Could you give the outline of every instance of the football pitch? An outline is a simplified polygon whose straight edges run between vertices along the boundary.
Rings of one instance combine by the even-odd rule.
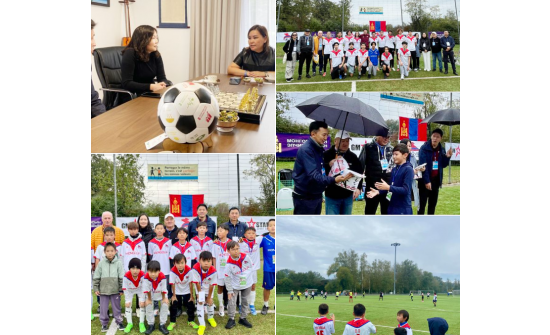
[[[263,256],[261,256],[261,268],[257,271],[258,280],[256,287],[256,294],[255,305],[257,313],[256,317],[248,314],[247,319],[254,327],[250,329],[238,324],[230,330],[224,329],[228,320],[227,309],[224,317],[220,317],[216,308],[214,318],[217,324],[217,328],[212,328],[206,320],[207,317],[205,312],[205,318],[206,326],[205,335],[212,334],[226,334],[230,335],[245,334],[253,334],[258,335],[271,334],[275,334],[275,315],[272,308],[275,304],[274,289],[269,300],[269,310],[267,315],[262,315],[261,311],[263,304],[263,290],[262,286],[263,280]],[[182,314],[176,321],[176,327],[169,333],[174,335],[181,334],[196,334],[198,331],[187,325],[187,314]],[[94,303],[91,311],[97,316],[91,322],[91,334],[106,334],[101,332],[101,325],[97,311],[98,304],[94,296]],[[139,317],[135,313],[135,300],[132,319],[134,326],[129,334],[140,334],[139,329]],[[123,325],[127,324],[124,312],[124,295],[121,299]],[[159,317],[155,316],[155,330],[152,334],[162,334],[158,329]],[[214,304],[219,307],[216,287],[214,290]],[[234,319],[238,322],[238,309]],[[198,319],[195,315],[195,323],[199,325]],[[112,316],[109,321],[109,326],[113,321]],[[116,334],[123,334],[123,331],[117,331]],[[168,314],[167,327],[170,322]],[[110,314],[112,310],[110,307]],[[145,323],[147,327],[146,319]]]
[[[460,76],[453,75],[451,64],[448,64],[449,74],[445,75],[439,71],[439,63],[436,61],[437,71],[410,71],[408,79],[400,80],[400,76],[399,71],[390,71],[390,77],[393,80],[384,80],[382,72],[380,70],[375,78],[369,79],[364,75],[359,81],[356,74],[343,80],[332,80],[328,72],[326,78],[318,74],[314,77],[310,78],[306,78],[306,66],[304,65],[302,76],[302,80],[297,80],[298,76],[298,60],[294,73],[294,81],[287,84],[285,76],[286,65],[282,63],[284,53],[282,49],[285,43],[277,43],[276,48],[276,72],[277,92],[314,91],[332,92],[337,91],[343,91],[347,92],[352,91],[352,88],[357,91],[391,92],[406,91],[420,92],[441,91],[460,91]],[[459,59],[460,55],[460,45],[454,47],[455,59]],[[425,64],[421,55],[419,68],[423,69]],[[458,75],[460,75],[460,65],[456,66]],[[355,86],[351,85],[355,80]]]
[[[454,296],[438,295],[437,307],[433,307],[432,298],[426,298],[423,303],[420,296],[414,296],[411,302],[409,295],[385,295],[383,301],[378,301],[378,295],[365,295],[364,299],[361,294],[351,302],[348,302],[348,297],[341,296],[336,301],[334,294],[325,300],[317,296],[314,300],[308,299],[307,301],[302,297],[300,302],[295,298],[291,301],[288,294],[284,295],[277,295],[276,303],[277,307],[276,314],[277,334],[313,334],[313,320],[319,316],[317,312],[319,304],[327,303],[329,307],[329,316],[332,312],[336,318],[335,326],[336,334],[342,334],[347,322],[353,320],[353,306],[358,303],[365,305],[366,309],[365,318],[371,321],[376,326],[377,334],[382,335],[394,335],[393,329],[397,326],[396,315],[399,310],[404,309],[410,313],[409,324],[414,334],[429,334],[427,318],[440,317],[446,320],[450,326],[447,335],[460,335],[460,296]]]

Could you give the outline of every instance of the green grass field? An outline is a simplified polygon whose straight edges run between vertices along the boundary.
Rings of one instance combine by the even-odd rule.
[[[351,91],[351,81],[357,81],[356,90],[363,91],[460,91],[460,78],[452,74],[452,69],[449,63],[449,75],[439,72],[439,66],[436,61],[437,71],[417,71],[419,72],[410,71],[409,77],[404,80],[371,81],[374,79],[383,79],[383,75],[380,71],[376,77],[370,80],[364,75],[359,81],[356,74],[343,80],[332,80],[327,72],[326,78],[320,75],[310,78],[306,78],[306,72],[305,67],[302,74],[302,80],[298,81],[298,63],[294,73],[294,81],[291,85],[285,81],[285,66],[282,62],[283,53],[282,49],[285,43],[277,43],[277,65],[276,72],[277,92],[288,91]],[[390,75],[390,79],[400,79],[399,71],[392,71]],[[330,82],[331,84],[308,84],[292,85],[295,83],[306,83],[309,82]],[[460,55],[460,47],[458,44],[454,50],[456,55]],[[420,70],[424,67],[423,57],[420,57]],[[417,79],[426,77],[439,77],[432,79]],[[457,72],[460,76],[460,66],[457,64]]]
[[[313,321],[318,315],[317,311],[320,303],[327,303],[329,307],[329,314],[333,313],[336,318],[335,326],[336,334],[343,334],[346,323],[353,319],[353,306],[358,303],[365,305],[366,309],[365,317],[375,325],[378,335],[394,335],[393,329],[397,326],[396,315],[398,311],[404,309],[410,313],[409,324],[414,333],[424,333],[429,334],[427,319],[434,317],[444,318],[449,324],[447,335],[460,335],[460,296],[448,297],[442,294],[438,296],[437,307],[434,307],[432,301],[426,297],[423,303],[420,296],[414,296],[413,302],[408,295],[385,295],[383,301],[378,301],[378,295],[366,295],[364,299],[360,294],[353,302],[348,302],[348,298],[341,296],[337,302],[333,294],[325,300],[319,297],[314,300],[306,300],[297,301],[296,297],[291,301],[288,295],[277,295],[277,334],[313,334]]]
[[[238,324],[230,330],[224,329],[228,320],[227,311],[225,311],[225,317],[219,317],[217,308],[215,312],[215,319],[217,323],[217,328],[212,328],[206,321],[206,328],[205,335],[210,334],[229,334],[233,335],[242,334],[255,334],[259,335],[268,334],[275,334],[275,313],[269,313],[265,316],[260,314],[263,303],[263,290],[262,286],[263,278],[263,257],[261,261],[262,267],[258,272],[258,281],[256,285],[256,294],[255,305],[257,312],[257,316],[248,315],[247,319],[254,327],[250,329]],[[187,325],[187,315],[181,315],[177,320],[175,329],[169,332],[171,334],[196,334],[196,330]],[[98,316],[91,323],[91,334],[101,334],[101,324]],[[139,316],[132,316],[134,326],[130,334],[139,334]],[[272,292],[269,300],[270,312],[275,304],[274,292]],[[158,325],[159,319],[157,315],[156,320],[156,330],[152,334],[162,334],[158,330]],[[96,314],[98,305],[95,297],[92,311]],[[215,288],[214,301],[215,305],[219,307],[217,293]],[[126,319],[124,315],[124,306],[122,309],[123,322],[126,326]],[[124,296],[121,300],[122,307],[124,305]],[[197,317],[195,317],[195,322],[199,324]],[[238,321],[238,315],[236,315],[236,321]],[[167,322],[169,324],[169,315]],[[113,318],[108,322],[110,324]],[[119,331],[119,334],[124,333]]]
[[[452,185],[446,185],[448,182],[448,167],[445,171],[444,178],[444,187],[440,189],[436,211],[436,215],[460,215],[460,185],[455,183],[460,183],[460,166],[453,166],[451,170],[451,179]],[[352,215],[364,215],[365,201],[354,201],[353,206]],[[283,169],[293,169],[294,161],[276,161],[276,171]],[[277,211],[277,215],[292,215],[294,211],[290,210],[291,211]],[[323,202],[321,214],[325,215],[325,204]],[[416,214],[416,207],[414,207],[414,201],[412,201],[413,205],[413,213]],[[380,215],[380,206],[377,211],[377,215]],[[278,184],[277,192],[280,188]]]

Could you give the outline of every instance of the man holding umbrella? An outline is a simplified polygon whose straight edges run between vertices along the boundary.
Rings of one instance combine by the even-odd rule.
[[[346,131],[341,130],[336,134],[334,142],[335,144],[328,150],[324,152],[324,164],[325,172],[327,175],[335,163],[338,156],[342,156],[349,166],[349,169],[360,174],[362,173],[362,168],[361,163],[355,153],[349,150],[350,139],[350,134]],[[325,192],[326,206],[326,215],[352,215],[353,201],[360,195],[362,187],[362,179],[354,192],[332,184],[328,186]]]
[[[323,146],[328,136],[328,125],[322,121],[314,121],[309,125],[310,138],[299,148],[296,159],[292,175],[293,180],[295,185],[293,194],[294,212],[295,215],[320,215],[322,208],[322,195],[326,187],[337,182],[342,182],[349,179],[353,176],[350,172],[347,176],[340,175],[335,177],[328,177],[325,173],[323,157]]]
[[[419,187],[420,205],[418,212],[419,215],[424,214],[426,205],[428,203],[428,215],[434,215],[437,203],[439,190],[441,188],[443,177],[443,169],[449,165],[452,154],[452,146],[446,153],[440,143],[443,133],[441,129],[438,128],[432,131],[430,141],[425,142],[421,147],[419,153],[419,165],[426,163],[426,168],[418,184]]]
[[[391,185],[391,175],[390,162],[392,162],[393,149],[389,142],[390,137],[387,129],[380,129],[377,133],[374,141],[364,146],[364,157],[366,190],[370,190],[371,188],[375,188],[375,183],[383,181]],[[365,215],[375,215],[379,204],[382,216],[388,214],[388,208],[389,202],[386,198],[385,194],[379,194],[371,198],[365,197]]]

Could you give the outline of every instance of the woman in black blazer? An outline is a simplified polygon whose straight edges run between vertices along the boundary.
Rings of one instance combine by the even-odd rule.
[[[295,68],[297,56],[296,49],[298,41],[297,38],[297,33],[293,32],[291,35],[291,39],[288,40],[284,46],[283,49],[287,56],[285,76],[287,82],[291,82],[293,80],[293,76]]]
[[[269,37],[266,27],[259,25],[253,25],[248,32],[248,41],[249,47],[244,48],[235,58],[232,63],[228,66],[228,75],[274,79],[275,77],[275,50],[269,46]]]
[[[136,28],[128,45],[122,52],[121,74],[122,76],[122,88],[138,95],[152,91],[156,91],[166,87],[171,82],[167,80],[164,70],[164,67],[161,55],[158,51],[158,45],[159,41],[156,29],[147,25],[143,25]]]
[[[426,71],[430,71],[430,65],[431,61],[430,56],[430,49],[431,51],[430,41],[426,33],[423,33],[419,43],[419,47],[422,53],[424,65],[424,70]]]

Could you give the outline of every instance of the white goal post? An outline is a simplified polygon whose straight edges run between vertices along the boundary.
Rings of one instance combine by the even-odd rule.
[[[453,290],[452,293],[453,296],[460,296],[460,290]]]
[[[420,296],[423,292],[426,297],[428,292],[430,293],[430,296],[433,296],[434,292],[434,290],[416,290],[416,294]],[[413,293],[415,292],[413,289]]]

